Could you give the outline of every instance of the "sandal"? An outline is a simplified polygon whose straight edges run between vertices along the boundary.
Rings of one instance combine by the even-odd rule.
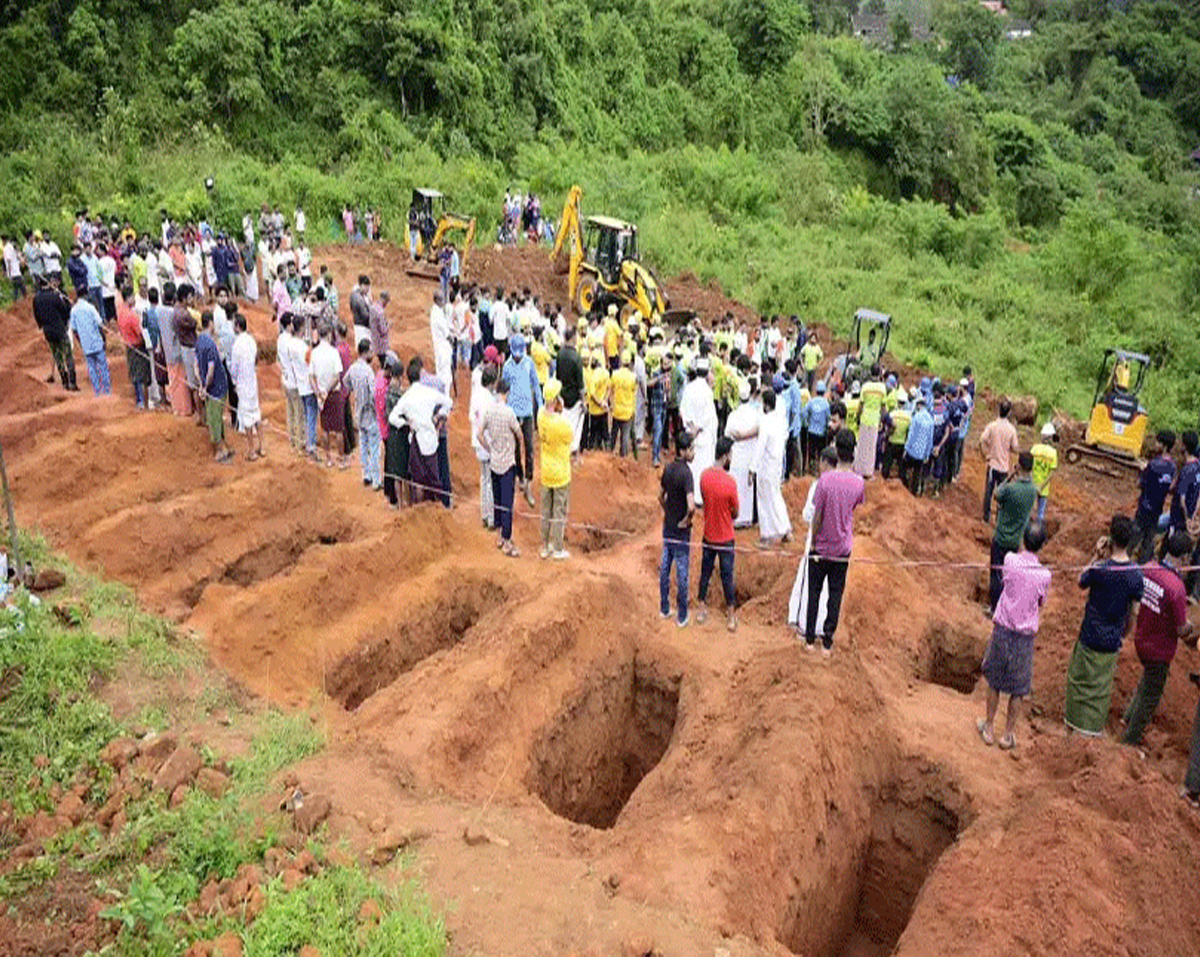
[[[1000,749],[1010,751],[1016,748],[1016,737],[1005,734],[999,741],[998,745]]]
[[[259,459],[259,454],[255,453],[251,453],[246,456],[247,462],[253,462]]]
[[[736,615],[732,614],[728,617],[727,628],[729,632],[736,632],[737,628],[737,619]]]
[[[515,558],[520,556],[520,551],[513,544],[509,543],[502,548],[502,552],[507,556]]]
[[[984,744],[991,747],[995,743],[993,733],[988,730],[986,722],[982,719],[976,719],[976,727],[980,737]]]

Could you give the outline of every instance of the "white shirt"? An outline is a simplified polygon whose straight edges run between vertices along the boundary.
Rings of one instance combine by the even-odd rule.
[[[11,278],[15,278],[21,276],[21,264],[20,257],[14,245],[10,242],[6,242],[3,251],[3,258],[6,270],[7,276]]]
[[[765,478],[780,480],[789,432],[786,410],[782,402],[778,402],[775,410],[768,413],[764,412],[760,421],[757,443],[750,465],[750,470],[756,474]]]
[[[510,312],[506,301],[501,300],[493,303],[490,316],[492,321],[494,338],[500,340],[507,340],[509,335],[509,322]]]
[[[226,364],[230,363],[232,348],[236,335],[232,322],[229,318],[225,308],[218,303],[213,306],[213,334],[220,353]]]
[[[61,251],[56,242],[52,240],[42,242],[42,252],[45,271],[48,273],[61,272],[62,264],[62,256]]]
[[[292,354],[293,348],[291,342],[294,338],[289,331],[285,330],[278,335],[276,355],[280,371],[281,386],[285,391],[295,389]]]
[[[312,376],[315,381],[318,397],[328,395],[337,384],[342,374],[342,364],[340,355],[334,346],[327,341],[323,340],[313,349],[311,361]]]
[[[436,303],[431,306],[430,315],[430,328],[432,344],[435,352],[444,349],[448,349],[451,333],[449,321],[443,308]]]
[[[428,385],[418,382],[407,389],[389,415],[389,425],[398,428],[406,424],[413,430],[421,456],[430,456],[436,453],[438,445],[438,433],[433,421],[434,415],[440,409],[443,414],[449,415],[453,405],[450,397]]]
[[[694,433],[701,429],[705,432],[701,442],[715,443],[718,422],[711,388],[704,377],[698,376],[686,384],[681,395],[679,412],[685,428]]]
[[[239,405],[245,404],[247,408],[257,407],[257,379],[255,366],[257,355],[257,343],[248,332],[237,333],[234,340],[229,363],[230,373],[238,392]]]
[[[295,212],[295,228],[298,233],[306,233],[306,215],[302,209],[297,208]]]
[[[116,287],[116,265],[114,259],[107,254],[99,260],[99,269],[101,282],[102,296],[106,297],[115,297],[117,292]]]
[[[461,295],[456,298],[452,307],[452,318],[453,316],[452,328],[454,332],[454,336],[460,339],[468,339],[470,335],[467,325],[466,319],[468,306],[464,298]]]
[[[300,396],[309,396],[314,394],[310,376],[310,366],[307,358],[308,349],[302,338],[290,334],[291,361],[293,382]]]
[[[298,248],[298,263],[299,271],[301,276],[311,278],[312,274],[311,270],[312,254],[306,246]]]
[[[471,440],[477,454],[482,459],[486,459],[486,453],[481,446],[478,440],[478,435],[482,427],[483,421],[495,400],[493,393],[482,386],[482,364],[472,372],[472,384],[469,405],[469,419],[471,430]]]

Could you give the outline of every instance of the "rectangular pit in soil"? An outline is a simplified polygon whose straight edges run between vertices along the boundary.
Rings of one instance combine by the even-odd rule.
[[[868,818],[855,824],[847,819],[837,821],[837,830],[860,834],[849,838],[849,855],[808,868],[822,871],[815,893],[810,892],[803,901],[791,900],[779,940],[796,954],[820,953],[838,956],[875,956],[892,954],[911,917],[919,892],[941,856],[956,840],[960,830],[959,816],[927,790],[895,780],[876,795]]]
[[[932,626],[922,641],[922,664],[918,671],[918,679],[968,694],[972,693],[981,675],[981,662],[987,638],[964,632],[948,624],[939,623]]]
[[[444,578],[438,582],[432,599],[422,604],[408,607],[402,620],[397,621],[383,636],[358,647],[334,666],[327,679],[327,693],[352,711],[374,693],[386,687],[431,655],[459,644],[473,627],[505,601],[508,591],[499,583],[482,577],[456,576]]]
[[[603,830],[613,827],[639,784],[658,765],[670,745],[678,718],[679,678],[666,678],[651,674],[631,659],[601,667],[591,674],[544,729],[533,748],[528,787],[555,813],[569,820]]]

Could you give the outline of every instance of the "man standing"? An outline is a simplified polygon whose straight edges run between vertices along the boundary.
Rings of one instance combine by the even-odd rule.
[[[918,391],[915,400],[915,404],[904,447],[904,454],[900,471],[900,481],[906,485],[913,496],[918,497],[923,493],[928,460],[932,452],[935,427],[933,418],[927,409],[927,402],[924,395]]]
[[[718,421],[710,379],[709,360],[705,355],[697,359],[689,381],[682,393],[679,407],[680,417],[684,427],[693,438],[693,475],[701,475],[714,463],[718,429]],[[696,498],[697,505],[702,504],[703,494],[701,490]],[[784,453],[786,454],[787,439],[785,435],[784,442]],[[778,479],[782,480],[782,471]]]
[[[582,362],[576,346],[577,329],[571,324],[565,331],[563,344],[558,353],[555,366],[555,377],[561,384],[560,400],[563,408],[563,414],[572,430],[571,454],[576,454],[579,450],[582,437],[584,417],[584,382]]]
[[[236,335],[230,352],[229,370],[237,398],[237,425],[239,432],[245,434],[247,442],[247,461],[254,461],[264,456],[256,363],[258,354],[256,340],[248,331],[246,316],[235,312],[233,323]]]
[[[725,429],[725,435],[734,443],[731,450],[729,471],[736,481],[738,492],[739,510],[734,522],[735,529],[753,525],[755,514],[755,487],[750,474],[751,466],[756,449],[761,417],[761,408],[755,385],[746,379],[739,382],[739,404],[730,414]]]
[[[1190,638],[1196,630],[1187,619],[1187,594],[1179,569],[1187,563],[1192,547],[1191,539],[1184,530],[1175,530],[1165,539],[1162,559],[1143,566],[1144,589],[1134,629],[1134,645],[1144,671],[1138,686],[1124,714],[1125,729],[1122,742],[1135,745],[1141,743],[1145,726],[1152,718],[1161,699],[1170,665],[1176,653],[1178,640]]]
[[[503,366],[501,377],[509,386],[508,402],[519,423],[523,449],[516,465],[516,476],[527,504],[533,508],[534,502],[530,487],[533,479],[534,464],[533,459],[534,415],[537,408],[543,405],[543,398],[534,363],[526,354],[524,337],[518,333],[510,339],[512,354]]]
[[[356,360],[346,373],[346,384],[350,392],[351,413],[359,434],[363,485],[378,491],[382,488],[381,465],[381,439],[374,406],[375,373],[370,364],[374,348],[371,342],[364,340],[358,343]]]
[[[1054,445],[1056,431],[1052,422],[1048,421],[1041,430],[1041,442],[1033,446],[1030,451],[1033,458],[1032,480],[1037,491],[1037,522],[1044,524],[1047,503],[1049,498],[1051,477],[1058,465],[1057,451]]]
[[[855,469],[863,478],[870,479],[874,474],[879,432],[887,389],[882,379],[879,366],[872,366],[870,379],[862,386],[859,422],[860,426],[855,455]]]
[[[817,341],[817,336],[815,331],[808,333],[807,343],[800,349],[800,356],[808,389],[812,390],[818,367],[823,358],[823,352]],[[815,469],[816,461],[821,451],[817,450],[813,457],[813,468]]]
[[[72,306],[69,313],[69,329],[74,332],[86,361],[89,379],[96,396],[111,394],[111,383],[105,350],[105,342],[101,317],[89,300],[80,299]]]
[[[631,448],[633,458],[637,460],[637,447],[633,440],[632,430],[636,401],[637,382],[631,367],[631,354],[625,351],[618,359],[619,366],[613,373],[611,378],[612,398],[612,434],[610,445],[623,458],[628,456]]]
[[[53,367],[49,380],[53,379],[55,367],[62,385],[67,391],[77,391],[76,376],[69,329],[71,306],[66,297],[55,282],[51,282],[36,293],[33,300],[33,310],[35,321],[42,331],[52,355]]]
[[[204,418],[213,448],[215,462],[227,465],[233,458],[233,454],[225,441],[224,422],[225,402],[228,392],[228,384],[218,348],[212,334],[213,319],[211,313],[205,312],[201,319],[201,330],[197,335],[195,347],[195,360],[201,397],[204,404]]]
[[[1021,452],[1018,461],[1018,473],[1014,480],[1001,485],[995,493],[997,508],[996,525],[991,545],[989,588],[990,608],[994,610],[998,602],[1003,585],[1002,571],[1005,557],[1019,549],[1038,494],[1030,476],[1033,465],[1033,455],[1029,452]]]
[[[1098,539],[1090,563],[1080,576],[1080,587],[1089,591],[1079,635],[1068,665],[1064,717],[1067,728],[1091,736],[1101,736],[1109,715],[1113,678],[1122,641],[1130,623],[1135,622],[1144,589],[1143,573],[1128,555],[1135,536],[1135,524],[1127,516],[1115,515],[1110,524],[1109,535]]]
[[[356,345],[360,340],[371,336],[370,323],[371,304],[370,293],[370,278],[365,275],[359,275],[357,286],[353,289],[350,295],[350,307],[354,332],[354,341]]]
[[[576,434],[571,424],[563,414],[562,382],[552,377],[545,385],[544,396],[547,406],[539,410],[538,417],[541,469],[541,526],[542,548],[540,554],[543,558],[549,556],[556,560],[566,560],[570,555],[563,544],[569,504],[571,475],[571,454],[574,448]]]
[[[825,439],[829,421],[830,405],[825,395],[826,387],[824,381],[817,381],[815,388],[815,393],[805,406],[803,415],[805,426],[804,457],[804,472],[816,474],[820,455],[825,443]]]
[[[1013,749],[1015,745],[1015,730],[1023,702],[1031,690],[1034,644],[1041,610],[1047,595],[1052,573],[1038,561],[1037,555],[1046,540],[1044,528],[1036,521],[1025,528],[1022,551],[1006,555],[1003,566],[1003,588],[993,616],[993,633],[983,659],[982,669],[988,685],[985,719],[977,720],[977,729],[984,743],[989,746],[994,743],[994,721],[1001,693],[1009,696],[1005,734],[1000,741],[1000,749]]]
[[[778,542],[785,542],[792,532],[792,525],[782,493],[782,477],[789,433],[786,412],[777,402],[774,390],[768,387],[762,391],[762,416],[760,420],[754,456],[750,465],[750,482],[756,485],[760,537],[759,546],[764,549]]]
[[[414,489],[413,501],[434,501],[443,496],[440,473],[437,460],[440,427],[452,410],[453,401],[444,391],[422,380],[423,359],[418,354],[410,360],[407,370],[408,388],[393,408],[388,418],[390,428],[396,430],[411,430],[415,441],[409,448],[408,473]]]
[[[21,255],[17,248],[15,239],[5,236],[3,240],[3,257],[6,275],[11,285],[12,303],[22,298],[26,295],[26,290],[22,272],[22,264]]]
[[[1001,399],[999,406],[999,416],[985,427],[979,441],[980,450],[987,463],[987,468],[983,501],[983,519],[985,523],[990,523],[992,498],[995,488],[1006,480],[1010,474],[1010,453],[1020,452],[1016,429],[1009,419],[1012,404],[1006,399]]]
[[[1200,499],[1200,441],[1197,431],[1184,431],[1181,437],[1185,455],[1185,460],[1177,475],[1173,490],[1170,511],[1170,527],[1171,531],[1186,530],[1187,520],[1195,513],[1197,504]]]
[[[449,320],[444,309],[445,300],[440,292],[434,292],[430,314],[430,329],[436,376],[445,389],[453,385],[453,358]]]
[[[689,624],[688,598],[691,526],[695,509],[694,482],[689,462],[693,454],[691,436],[684,430],[677,437],[676,459],[666,467],[661,478],[660,503],[663,509],[663,550],[659,574],[660,598],[660,614],[665,619],[670,618],[670,570],[675,567],[676,579],[677,625],[682,628]]]
[[[1171,456],[1176,437],[1172,431],[1164,430],[1157,433],[1153,457],[1141,473],[1139,480],[1140,493],[1135,518],[1137,533],[1136,559],[1143,563],[1150,559],[1164,504],[1175,480],[1175,463]]]
[[[719,561],[721,581],[726,610],[728,631],[734,632],[737,626],[734,575],[735,546],[734,521],[740,510],[737,483],[728,471],[733,442],[729,437],[722,437],[717,441],[715,463],[701,474],[700,485],[702,489],[704,522],[700,579],[699,583],[697,624],[703,624],[707,618],[707,596],[709,583],[715,564]]]
[[[827,615],[821,632],[823,657],[830,658],[844,593],[853,543],[853,511],[865,501],[865,481],[853,469],[855,438],[849,430],[840,430],[834,441],[838,462],[837,468],[823,473],[817,481],[813,502],[813,552],[809,559],[808,581],[809,585],[805,636],[806,650],[815,651],[820,600],[824,585],[828,583]]]
[[[370,331],[371,350],[377,358],[381,368],[390,349],[390,324],[385,312],[390,300],[390,292],[382,291],[378,300],[369,303],[369,317],[368,324]]]

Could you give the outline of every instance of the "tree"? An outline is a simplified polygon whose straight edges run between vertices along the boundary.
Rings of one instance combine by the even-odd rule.
[[[798,0],[725,0],[722,12],[722,23],[738,52],[740,63],[745,71],[755,76],[779,70],[791,60],[809,23],[808,9]]]
[[[1002,34],[1002,28],[998,16],[974,1],[951,4],[942,15],[939,25],[940,31],[947,44],[944,55],[947,68],[964,80],[969,80],[981,89],[986,89],[991,72],[996,49]]]

